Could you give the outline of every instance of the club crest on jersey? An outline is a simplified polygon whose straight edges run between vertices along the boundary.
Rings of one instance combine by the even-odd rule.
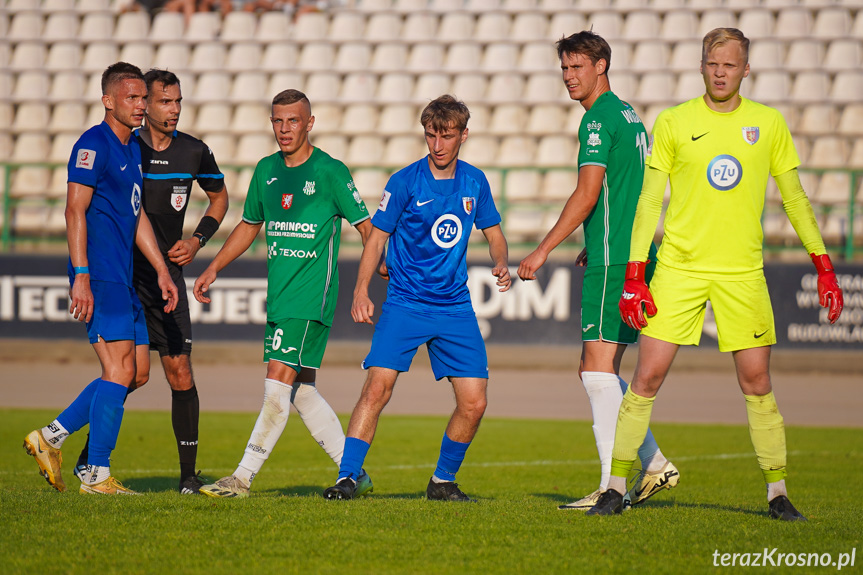
[[[601,145],[601,139],[598,133],[592,131],[588,136],[587,145],[593,147]]]
[[[744,139],[748,144],[753,145],[758,141],[760,133],[759,127],[742,127],[742,134]]]
[[[174,209],[179,212],[185,207],[188,195],[188,189],[184,186],[174,186],[173,190],[174,190],[171,196],[171,204]]]
[[[293,194],[283,194],[282,201],[282,205],[283,209],[288,209],[291,207],[293,199]]]
[[[462,199],[463,207],[466,213],[466,214],[470,215],[474,209],[475,203],[475,197],[463,197]]]
[[[305,185],[303,189],[304,193],[307,195],[313,195],[315,192],[315,181],[306,181]]]

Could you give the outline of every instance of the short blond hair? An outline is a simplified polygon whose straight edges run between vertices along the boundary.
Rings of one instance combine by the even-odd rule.
[[[748,63],[750,41],[739,29],[733,28],[716,28],[707,33],[703,39],[702,48],[702,63],[706,62],[708,55],[712,50],[729,42],[734,41],[738,41],[743,49],[745,63]]]

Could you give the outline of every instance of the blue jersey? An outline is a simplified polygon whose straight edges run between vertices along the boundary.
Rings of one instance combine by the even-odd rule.
[[[74,145],[68,166],[68,182],[81,184],[93,188],[92,199],[86,212],[88,264],[92,280],[112,282],[132,286],[132,270],[133,248],[141,201],[142,177],[140,149],[136,138],[130,137],[128,145],[123,145],[108,125],[104,122],[86,131]],[[73,277],[71,257],[68,264],[70,277]]]
[[[434,180],[426,157],[391,175],[377,211],[372,220],[374,226],[391,234],[387,263],[390,276],[386,302],[416,310],[453,313],[473,312],[467,282],[466,250],[472,228],[484,229],[499,224],[501,219],[492,199],[489,183],[482,171],[462,161],[457,162],[454,179],[448,180]]]

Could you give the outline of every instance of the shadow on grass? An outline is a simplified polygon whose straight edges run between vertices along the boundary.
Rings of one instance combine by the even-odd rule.
[[[651,500],[638,505],[627,512],[628,513],[633,511],[637,513],[643,510],[669,508],[673,507],[700,510],[711,510],[722,511],[747,515],[764,516],[765,512],[742,508],[729,505],[722,505],[710,503],[685,503],[679,502],[674,499],[661,499],[657,500],[651,499]],[[579,499],[577,496],[572,498],[556,493],[533,493],[534,497],[547,499],[555,503],[564,503]]]
[[[146,493],[147,492],[178,492],[179,484],[179,476],[163,477],[157,476],[139,477],[123,479],[122,476],[117,478],[122,481],[123,485],[138,492]]]
[[[322,497],[325,487],[317,486],[308,486],[297,485],[293,486],[288,486],[281,488],[269,489],[258,492],[262,495],[279,496],[296,496],[300,497],[317,496]],[[425,493],[424,490],[410,493],[394,493],[380,494],[372,492],[369,497],[376,499],[418,499],[424,497]],[[359,499],[364,499],[367,497],[363,497]]]

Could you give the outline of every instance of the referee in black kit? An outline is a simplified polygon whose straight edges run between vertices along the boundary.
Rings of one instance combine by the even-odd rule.
[[[172,390],[172,423],[178,447],[180,468],[179,492],[183,494],[197,494],[204,483],[195,472],[198,440],[199,400],[192,373],[190,358],[192,341],[190,313],[182,266],[189,264],[199,251],[216,232],[227,211],[228,199],[223,176],[211,151],[205,143],[176,129],[181,111],[182,94],[179,79],[173,72],[151,68],[144,76],[149,94],[145,125],[134,133],[141,147],[143,182],[143,206],[150,220],[160,249],[179,292],[179,300],[174,312],[165,313],[154,269],[139,250],[135,247],[133,281],[145,312],[151,349],[159,352],[166,378]],[[193,180],[197,180],[209,199],[209,206],[191,238],[182,239],[182,231]],[[129,389],[141,387],[149,379],[149,353],[138,359],[138,371],[135,383]],[[86,464],[86,444],[75,468],[76,476]]]

